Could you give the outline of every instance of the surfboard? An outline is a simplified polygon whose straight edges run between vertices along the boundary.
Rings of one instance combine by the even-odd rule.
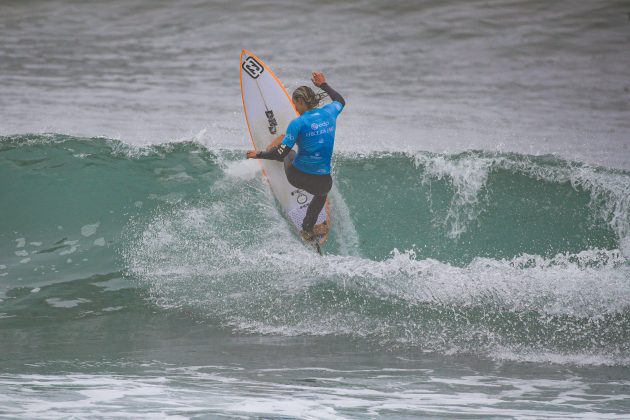
[[[299,115],[296,110],[288,93],[281,82],[269,67],[258,57],[246,50],[242,50],[240,58],[240,82],[244,111],[251,140],[255,150],[265,150],[274,138],[284,133],[289,123]],[[294,187],[287,180],[282,162],[267,160],[259,160],[272,192],[287,219],[299,234],[306,210],[313,196],[308,192]],[[329,239],[327,234],[317,236],[311,241],[304,241],[321,253],[320,247]],[[328,201],[318,216],[317,225],[325,221],[330,227],[330,207]]]

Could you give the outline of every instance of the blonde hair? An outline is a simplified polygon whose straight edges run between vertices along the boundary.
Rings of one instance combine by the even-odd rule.
[[[293,91],[292,98],[294,102],[300,99],[305,103],[309,110],[318,107],[320,102],[326,95],[324,94],[316,94],[310,87],[306,86],[300,86]]]

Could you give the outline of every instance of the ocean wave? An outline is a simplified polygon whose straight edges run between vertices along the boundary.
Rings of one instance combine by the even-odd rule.
[[[93,275],[125,271],[124,280],[145,293],[147,302],[164,310],[185,310],[227,327],[258,333],[292,335],[343,335],[366,338],[386,347],[409,347],[448,353],[525,354],[531,349],[552,354],[617,354],[627,358],[630,291],[627,253],[630,173],[555,158],[473,151],[457,154],[406,153],[338,154],[335,161],[335,188],[330,196],[333,213],[332,232],[323,258],[312,253],[292,234],[256,164],[242,159],[242,150],[209,150],[194,141],[137,148],[109,139],[25,135],[1,139],[0,168],[5,196],[2,224],[4,235],[0,273],[4,288],[0,311],[5,322],[16,322],[24,308],[42,307],[43,313],[98,314],[127,307],[123,304],[106,304],[80,286]]]

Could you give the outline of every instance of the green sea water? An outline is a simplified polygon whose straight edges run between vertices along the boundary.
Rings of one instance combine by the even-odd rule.
[[[196,416],[281,414],[302,417],[300,409],[311,400],[314,417],[324,417],[331,406],[337,415],[368,416],[372,413],[440,416],[439,406],[455,395],[484,395],[448,413],[488,416],[579,412],[585,408],[604,415],[628,410],[627,400],[610,398],[615,393],[627,393],[627,374],[630,363],[630,267],[628,263],[630,173],[552,157],[473,151],[458,154],[410,153],[339,154],[335,157],[331,236],[321,257],[302,245],[281,213],[255,161],[246,161],[239,150],[211,150],[192,142],[136,147],[106,138],[80,138],[53,134],[15,136],[0,138],[0,338],[4,416],[28,410],[34,416],[107,415],[109,401],[121,416],[152,415]],[[432,386],[441,402],[418,402],[418,386]],[[529,391],[518,382],[529,369],[537,373],[538,388]],[[532,400],[549,399],[549,406],[521,405],[530,391]],[[606,388],[605,397],[588,402],[600,385]],[[489,399],[485,386],[497,387],[496,402]],[[580,394],[568,404],[563,392]],[[388,386],[399,386],[400,393],[387,393]],[[68,412],[62,402],[76,401]],[[358,389],[372,390],[364,395],[352,394]]]

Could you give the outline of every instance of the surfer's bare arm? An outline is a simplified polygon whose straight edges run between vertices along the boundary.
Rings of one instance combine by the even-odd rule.
[[[343,106],[345,106],[345,102],[344,98],[329,85],[326,81],[324,74],[320,72],[312,72],[312,80],[314,85],[322,89],[330,97],[332,101],[337,101]]]
[[[292,148],[282,144],[279,147],[275,147],[268,151],[262,151],[256,152],[255,150],[251,150],[247,152],[247,158],[274,160],[282,161],[289,153]]]
[[[274,148],[279,146],[281,143],[285,135],[283,134],[282,134],[277,137],[267,146],[266,151],[270,151]]]

